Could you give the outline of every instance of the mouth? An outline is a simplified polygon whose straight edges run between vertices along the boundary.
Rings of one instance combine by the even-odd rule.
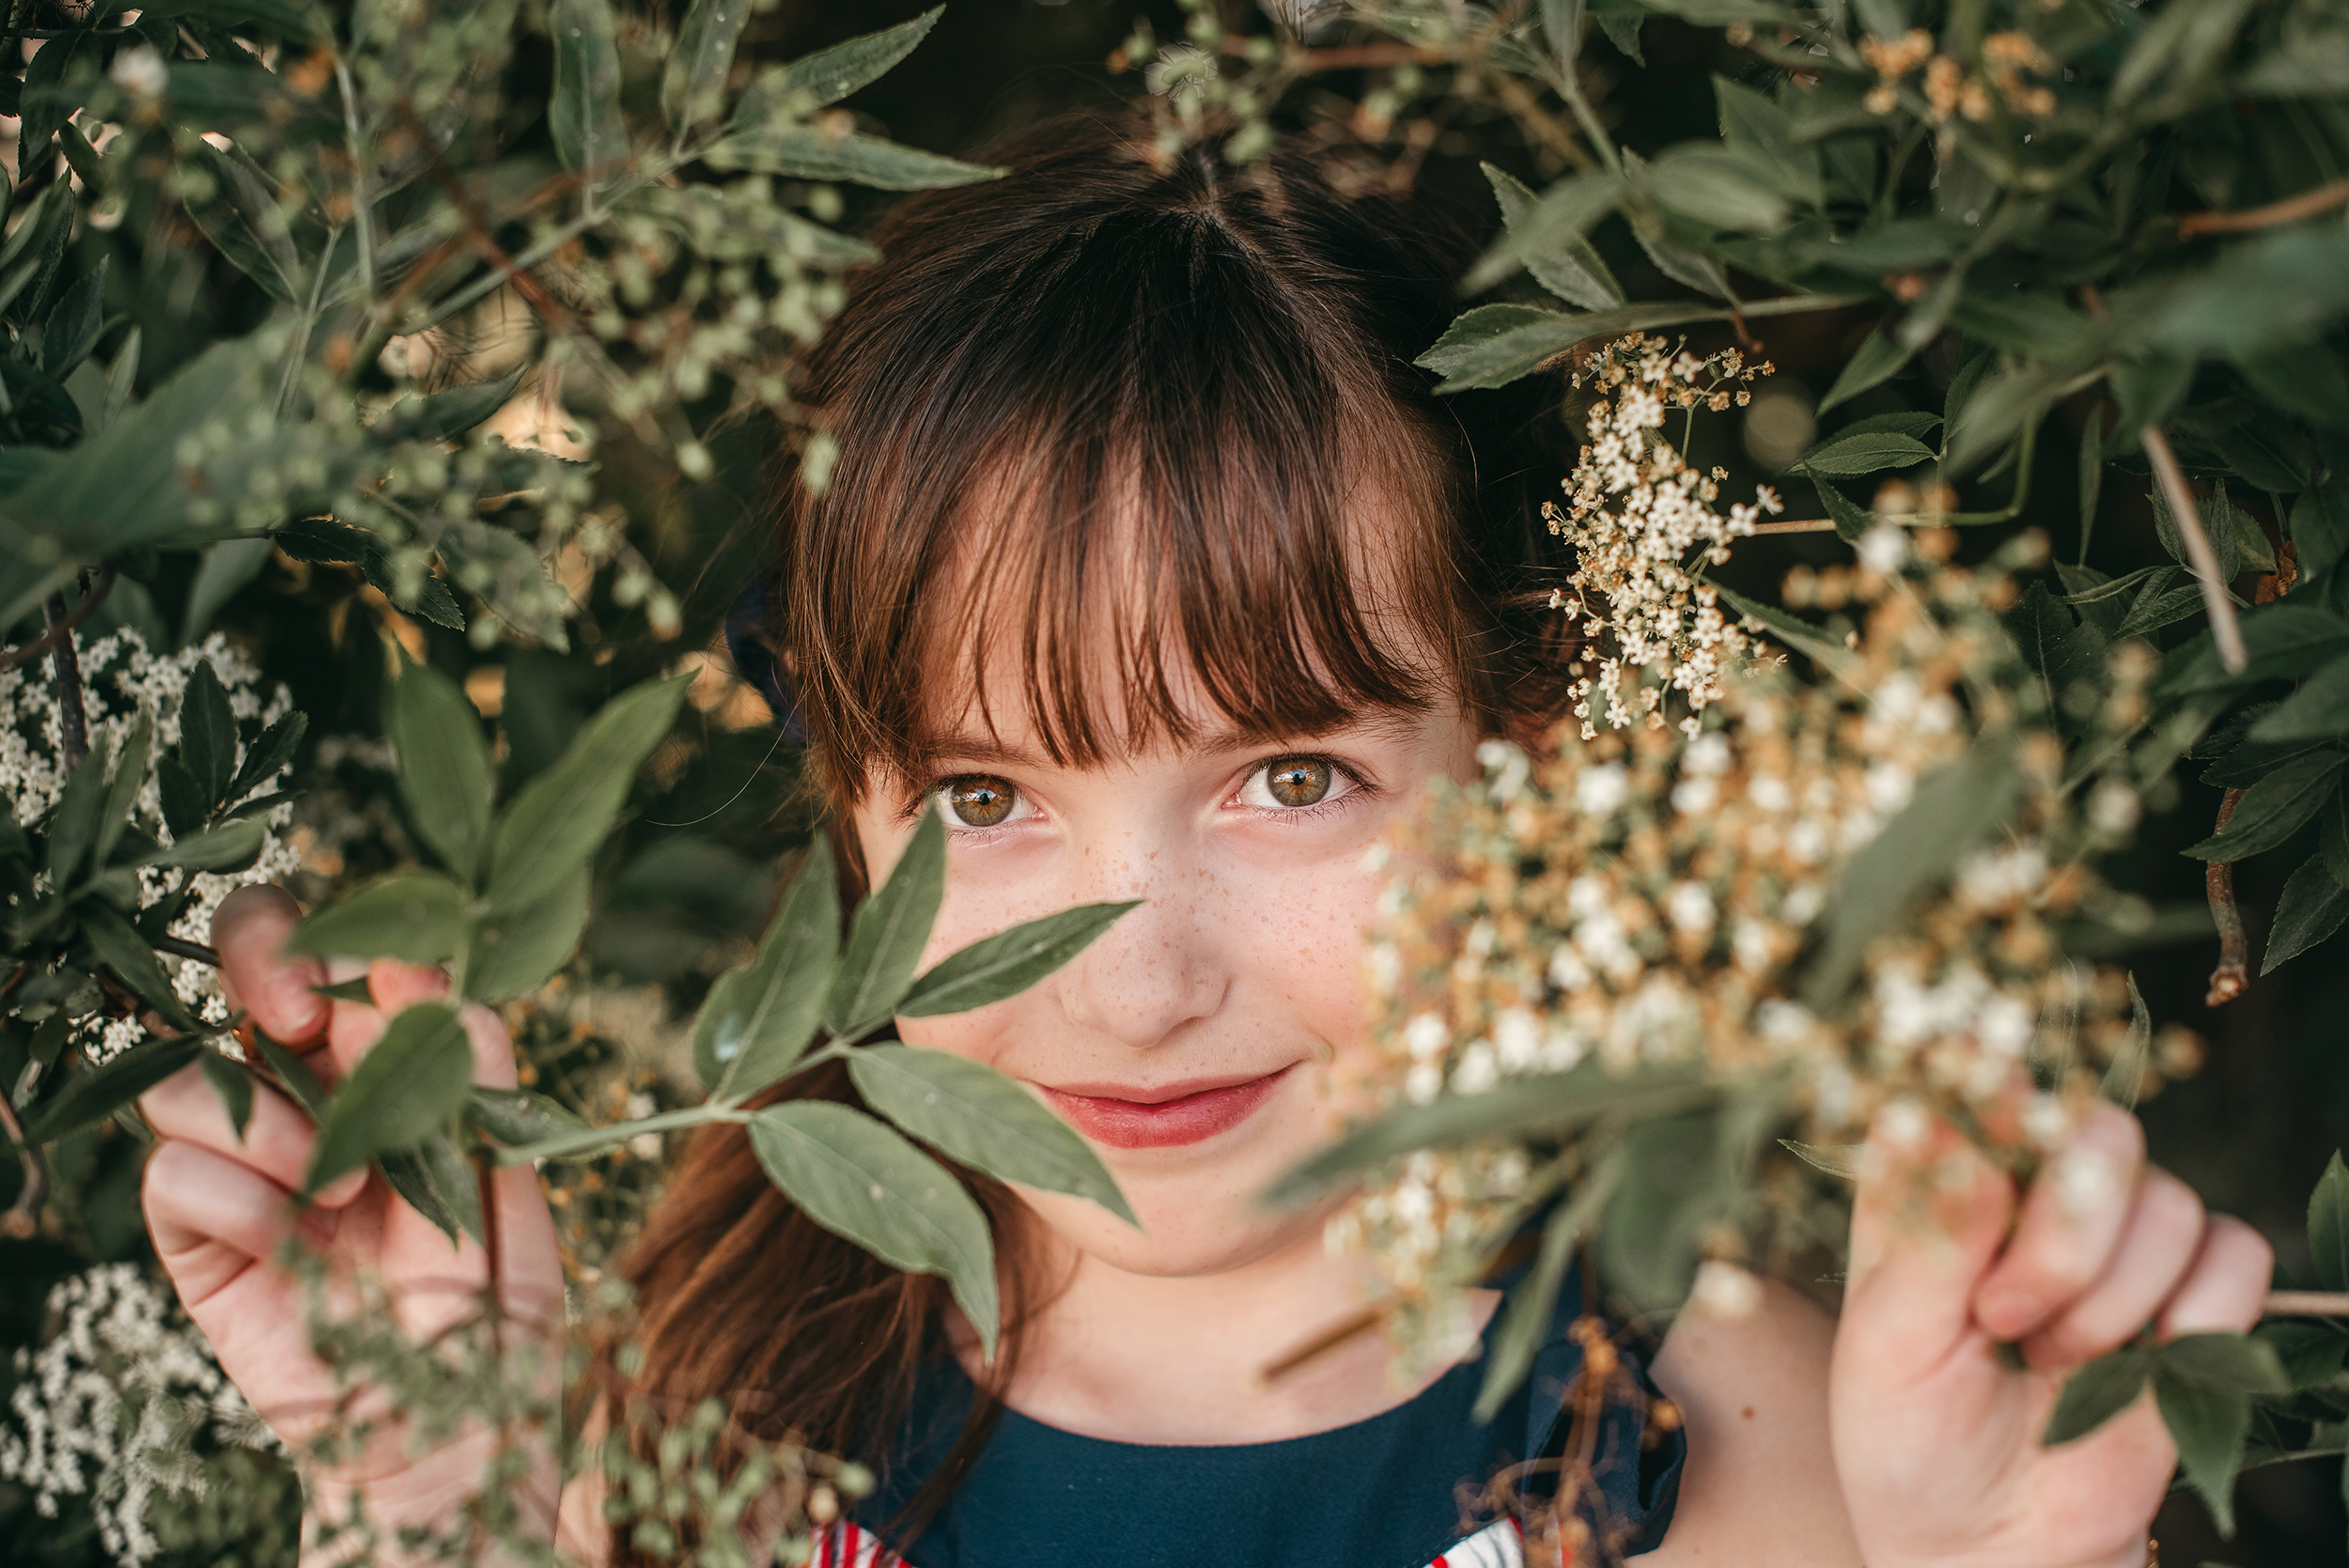
[[[1125,1149],[1176,1147],[1204,1141],[1236,1126],[1256,1112],[1294,1066],[1239,1080],[1195,1080],[1148,1088],[1087,1083],[1062,1088],[1042,1087],[1047,1101],[1083,1136],[1105,1146]]]

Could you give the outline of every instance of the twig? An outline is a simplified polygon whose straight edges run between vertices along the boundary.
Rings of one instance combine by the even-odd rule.
[[[2220,938],[2220,960],[2210,980],[2205,1005],[2215,1008],[2239,997],[2248,985],[2247,939],[2232,888],[2232,862],[2214,861],[2206,867],[2206,893]],[[2213,833],[2222,832],[2245,791],[2238,788],[2228,790],[2221,800]]]
[[[2264,1299],[2262,1315],[2265,1317],[2318,1316],[2349,1318],[2349,1293],[2294,1290],[2271,1291]]]
[[[2142,433],[2142,442],[2165,499],[2176,521],[2189,563],[2200,583],[2221,662],[2230,674],[2239,674],[2248,666],[2248,653],[2217,555],[2202,527],[2193,497],[2163,431],[2150,423]]]
[[[397,108],[400,120],[425,154],[435,179],[466,220],[474,247],[512,285],[551,330],[568,326],[569,314],[528,270],[511,256],[495,241],[488,216],[440,154],[412,105],[403,100]]]
[[[0,1219],[0,1234],[18,1240],[29,1239],[36,1232],[46,1194],[46,1169],[36,1149],[24,1141],[24,1128],[7,1094],[0,1093],[0,1127],[18,1148],[23,1169],[23,1185],[14,1205]]]
[[[2191,239],[2206,234],[2238,232],[2290,223],[2349,203],[2349,179],[2344,179],[2287,199],[2235,212],[2205,211],[2184,215],[2177,220],[2180,239]]]
[[[117,574],[112,567],[101,567],[89,590],[61,624],[52,626],[39,636],[15,647],[0,651],[0,671],[17,667],[50,651],[63,636],[69,633],[89,616],[111,590]]]
[[[210,946],[169,936],[154,939],[151,945],[155,950],[218,969],[222,962],[219,953]]]
[[[87,753],[86,720],[77,652],[61,594],[52,595],[43,606],[48,636],[54,639],[51,650],[60,722],[63,762],[68,772],[79,768]]]
[[[1398,1309],[1399,1301],[1390,1299],[1359,1311],[1260,1370],[1258,1376],[1260,1383],[1270,1384],[1312,1359],[1362,1334],[1379,1327]]]

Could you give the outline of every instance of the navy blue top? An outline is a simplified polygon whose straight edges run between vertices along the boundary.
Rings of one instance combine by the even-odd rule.
[[[1488,1425],[1472,1417],[1485,1369],[1478,1361],[1455,1366],[1412,1400],[1367,1420],[1317,1434],[1273,1442],[1208,1446],[1140,1445],[1079,1436],[1006,1409],[943,1509],[905,1555],[911,1568],[1031,1568],[1069,1560],[1096,1568],[1422,1568],[1497,1515],[1483,1493],[1499,1471],[1530,1456],[1556,1458],[1567,1437],[1563,1402],[1582,1362],[1582,1350],[1565,1332],[1576,1312],[1563,1310],[1525,1384]],[[1643,1452],[1644,1410],[1636,1400],[1611,1399],[1591,1454],[1597,1493],[1581,1506],[1596,1535],[1633,1554],[1657,1545],[1673,1509],[1686,1445],[1679,1431]],[[854,1515],[866,1529],[881,1529],[950,1452],[976,1392],[958,1363],[941,1358],[918,1389],[904,1446]],[[1579,1283],[1570,1276],[1560,1295],[1562,1304],[1580,1302]],[[1546,1495],[1545,1474],[1519,1482],[1520,1491]],[[1628,1356],[1626,1367],[1645,1385],[1644,1374]]]

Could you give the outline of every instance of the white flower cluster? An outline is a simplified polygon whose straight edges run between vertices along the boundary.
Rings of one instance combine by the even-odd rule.
[[[265,693],[258,668],[219,632],[178,653],[154,654],[137,632],[124,628],[79,646],[88,740],[92,753],[117,750],[143,715],[151,715],[156,725],[148,777],[142,784],[132,811],[136,827],[166,846],[174,840],[163,815],[154,765],[179,738],[180,709],[189,678],[199,662],[208,663],[225,690],[237,720],[272,723],[290,707],[290,696],[282,686]],[[0,673],[0,796],[19,824],[37,822],[53,808],[68,782],[55,688],[47,659]],[[192,896],[169,934],[194,942],[207,942],[210,918],[226,893],[245,884],[281,880],[300,867],[301,853],[281,835],[292,814],[290,802],[268,814],[263,846],[255,863],[238,872],[194,874]],[[179,997],[207,1022],[222,1022],[229,1016],[213,970],[204,964],[159,954]],[[112,1018],[94,1014],[81,1045],[93,1063],[103,1061],[143,1039],[146,1031],[134,1017]],[[140,873],[140,908],[148,908],[180,891],[189,873],[151,867]],[[274,794],[281,785],[274,779],[260,784],[258,794]]]
[[[200,1495],[206,1483],[197,1441],[266,1450],[279,1445],[216,1363],[208,1343],[165,1293],[132,1265],[113,1263],[69,1278],[52,1291],[46,1307],[55,1332],[40,1350],[17,1352],[18,1385],[10,1400],[13,1427],[0,1429],[0,1476],[31,1489],[39,1514],[56,1518],[62,1498],[88,1498],[103,1547],[112,1560],[135,1568],[163,1550],[148,1524],[148,1504],[158,1494]]]
[[[1725,470],[1701,474],[1660,432],[1674,411],[1719,410],[1750,400],[1744,384],[1775,367],[1747,364],[1736,349],[1700,358],[1659,338],[1633,335],[1611,344],[1575,381],[1592,380],[1601,391],[1588,414],[1591,440],[1566,486],[1567,509],[1544,504],[1548,528],[1575,547],[1578,568],[1551,602],[1596,635],[1611,632],[1613,650],[1576,682],[1574,709],[1586,740],[1596,735],[1595,702],[1610,727],[1623,728],[1642,713],[1652,726],[1663,724],[1662,701],[1671,689],[1686,692],[1688,713],[1681,727],[1694,736],[1702,710],[1722,695],[1721,673],[1748,648],[1747,635],[1719,609],[1717,591],[1694,576],[1703,566],[1726,562],[1728,540],[1752,533],[1763,513],[1781,510],[1781,501],[1766,487],[1758,488],[1754,505],[1733,504],[1725,517],[1715,509]],[[1658,682],[1633,681],[1626,696],[1625,677],[1645,668],[1664,673]]]

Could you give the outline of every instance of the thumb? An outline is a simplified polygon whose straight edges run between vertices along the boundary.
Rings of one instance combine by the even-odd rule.
[[[1838,1345],[1900,1373],[1931,1367],[1973,1329],[1970,1306],[1975,1284],[1995,1257],[2016,1211],[2015,1183],[1955,1129],[1903,1102],[1878,1115],[1863,1153],[1851,1232],[1851,1258]]]

